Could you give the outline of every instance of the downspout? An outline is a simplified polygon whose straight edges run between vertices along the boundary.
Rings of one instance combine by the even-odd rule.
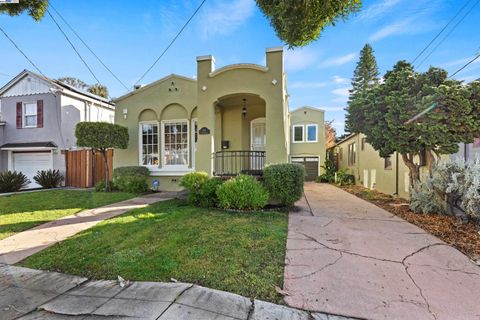
[[[396,155],[396,161],[395,159],[396,165],[396,181],[395,190],[395,194],[398,198],[399,194],[399,154],[397,150]]]

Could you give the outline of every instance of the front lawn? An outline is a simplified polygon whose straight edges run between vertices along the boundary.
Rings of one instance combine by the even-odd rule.
[[[9,196],[0,196],[0,240],[14,234],[31,228],[46,222],[76,213],[85,209],[89,209],[124,200],[134,197],[133,194],[117,192],[107,193],[100,193],[87,190],[54,190],[50,191],[20,193]]]
[[[128,280],[149,281],[169,281],[173,278],[181,281],[199,284],[208,287],[232,292],[253,298],[257,298],[274,302],[281,302],[282,298],[276,293],[274,286],[282,287],[285,250],[287,231],[287,214],[275,212],[238,213],[212,209],[202,209],[191,206],[180,200],[171,200],[152,205],[143,209],[134,210],[121,216],[105,221],[92,228],[74,236],[35,255],[22,262],[23,266],[80,275],[96,279],[116,279],[118,275]]]

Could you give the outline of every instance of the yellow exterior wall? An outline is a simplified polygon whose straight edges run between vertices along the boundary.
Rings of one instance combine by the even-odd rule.
[[[385,161],[371,145],[365,142],[365,148],[361,151],[361,146],[362,138],[366,137],[362,134],[355,134],[337,144],[334,148],[334,153],[337,154],[339,169],[347,169],[349,173],[353,174],[355,177],[356,184],[388,194],[392,195],[396,195],[398,182],[398,196],[404,198],[409,198],[409,190],[408,169],[400,156],[395,153],[391,156],[391,169],[385,169],[384,165]],[[356,143],[356,159],[354,165],[349,165],[348,160],[348,145]],[[340,148],[343,152],[343,155],[340,159]],[[397,177],[397,158],[398,160],[398,180]],[[375,177],[375,182],[372,186],[372,181]]]
[[[304,157],[308,156],[319,157],[319,174],[321,174],[323,169],[320,167],[324,164],[326,155],[325,138],[324,110],[322,110],[309,107],[302,107],[291,112],[289,117],[290,119],[290,158],[295,157]],[[317,124],[317,142],[309,142],[295,143],[293,137],[293,125],[306,125],[308,124]],[[305,126],[303,130],[307,130]]]

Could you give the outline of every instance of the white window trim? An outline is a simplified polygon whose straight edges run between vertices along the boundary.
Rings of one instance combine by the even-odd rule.
[[[292,128],[292,142],[295,143],[304,143],[305,137],[305,130],[304,125],[293,125]],[[302,128],[302,140],[300,141],[296,141],[295,138],[295,128],[296,128],[298,127]]]
[[[318,141],[318,125],[316,124],[307,124],[306,123],[304,132],[305,136],[305,142],[308,143],[317,143]],[[315,127],[316,134],[315,136],[315,140],[308,140],[308,128],[311,127]]]
[[[142,161],[143,151],[142,130],[142,125],[145,124],[155,124],[159,127],[157,128],[160,129],[160,125],[158,121],[140,121],[138,124],[139,135],[138,142],[139,142],[138,149],[138,160],[139,166],[142,166],[150,169],[150,170],[154,169],[158,169],[158,166],[152,165],[143,165]],[[158,151],[159,151],[158,155],[159,159],[159,163],[161,163],[161,159],[160,146],[158,146]],[[157,130],[157,135],[159,134],[159,130]],[[160,139],[160,135],[158,138]]]
[[[162,170],[167,171],[178,171],[182,172],[185,171],[189,171],[190,157],[191,150],[190,149],[190,140],[188,137],[190,133],[190,123],[189,119],[173,119],[169,120],[161,120],[161,148],[160,157],[161,155],[160,161],[162,168]],[[175,123],[178,122],[185,122],[187,125],[187,153],[188,151],[187,159],[188,163],[185,165],[167,165],[164,163],[165,145],[165,141],[164,137],[165,133],[165,124],[171,123]]]
[[[22,102],[22,128],[37,128],[38,126],[38,111],[37,102],[35,101],[29,101],[25,102]],[[33,104],[37,108],[36,111],[35,115],[37,118],[37,122],[35,125],[27,126],[26,123],[26,105],[29,104]]]

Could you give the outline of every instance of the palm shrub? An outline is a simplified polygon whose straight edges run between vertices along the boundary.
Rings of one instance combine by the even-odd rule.
[[[303,166],[299,164],[289,164],[276,164],[267,166],[264,170],[263,174],[264,184],[269,193],[272,198],[272,200],[280,202],[283,206],[291,206],[303,196],[303,188],[305,176],[305,170]]]
[[[13,171],[6,171],[4,172],[0,172],[0,193],[13,192],[18,191],[23,188],[27,186],[30,182],[28,178],[21,172]]]
[[[268,191],[254,177],[246,175],[240,175],[225,182],[219,186],[216,193],[218,197],[218,203],[221,208],[226,209],[255,210],[263,208],[267,203],[269,199]]]
[[[117,189],[124,192],[135,193],[142,193],[148,191],[147,180],[150,174],[149,169],[141,166],[127,166],[125,167],[121,167],[115,168],[112,175],[113,183]],[[105,180],[103,183],[105,184]]]
[[[48,189],[55,188],[59,186],[64,179],[64,177],[60,172],[59,170],[41,170],[43,171],[38,171],[34,178],[33,178],[35,182],[43,187],[43,188]]]

